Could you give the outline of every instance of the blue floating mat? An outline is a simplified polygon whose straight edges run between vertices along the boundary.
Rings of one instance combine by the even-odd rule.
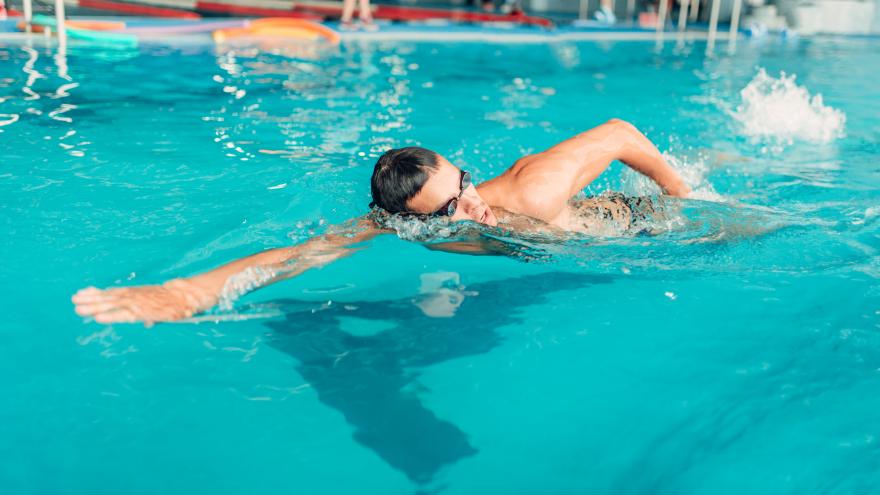
[[[65,26],[65,31],[70,38],[104,44],[117,46],[125,48],[131,48],[138,46],[138,40],[137,35],[115,32],[87,30]],[[52,17],[38,14],[33,16],[32,23],[39,25],[57,28],[57,21]]]

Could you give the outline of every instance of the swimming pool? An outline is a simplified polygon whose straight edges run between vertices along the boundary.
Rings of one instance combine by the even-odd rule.
[[[0,44],[0,121],[4,315],[0,361],[2,452],[0,483],[5,493],[442,493],[446,494],[693,493],[868,493],[880,484],[880,220],[880,102],[875,70],[880,64],[876,39],[777,39],[741,41],[734,55],[705,56],[703,43],[655,48],[646,42],[470,43],[350,42],[334,53],[219,52],[207,44],[145,45],[135,52],[71,46],[64,78],[50,48],[7,42]],[[262,249],[295,243],[366,211],[372,163],[386,148],[417,143],[437,150],[484,181],[525,153],[535,152],[613,116],[639,125],[685,172],[700,198],[683,202],[668,229],[655,236],[578,238],[559,243],[528,242],[529,259],[442,254],[393,236],[382,236],[350,258],[241,298],[220,322],[104,326],[78,319],[68,299],[79,287],[153,283],[194,273]],[[617,165],[592,186],[589,194],[611,189],[634,194],[656,193]]]

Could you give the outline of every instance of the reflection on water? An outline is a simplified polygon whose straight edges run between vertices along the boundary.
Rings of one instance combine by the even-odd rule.
[[[321,402],[340,412],[354,429],[353,437],[360,444],[372,450],[391,466],[418,483],[427,483],[445,466],[477,453],[478,449],[458,426],[439,417],[422,403],[417,392],[419,372],[423,368],[461,357],[486,353],[503,343],[503,327],[528,323],[520,311],[529,306],[544,304],[560,291],[581,289],[588,285],[611,283],[612,277],[558,272],[507,279],[471,285],[466,292],[440,284],[433,292],[411,299],[348,302],[323,306],[318,310],[302,310],[312,304],[288,299],[273,302],[285,315],[283,320],[266,323],[273,331],[270,344],[297,359],[297,370],[314,388]],[[343,328],[352,319],[383,323],[384,330],[371,335],[353,335]],[[436,286],[436,281],[423,280],[423,287]]]
[[[255,45],[219,47],[215,53],[216,63],[220,71],[213,79],[228,96],[223,106],[204,119],[218,122],[215,141],[224,146],[228,157],[253,160],[255,152],[287,158],[299,164],[320,162],[326,169],[326,157],[345,155],[352,157],[376,157],[388,149],[401,145],[399,134],[411,128],[408,117],[412,111],[410,83],[407,73],[418,68],[399,55],[383,54],[375,43],[353,42],[345,45],[339,50],[311,45],[286,45],[267,50]],[[280,133],[281,140],[271,148],[253,148],[246,145]],[[229,126],[226,121],[245,121],[248,125]],[[386,79],[375,77],[382,72],[391,75]]]
[[[20,70],[21,74],[14,74],[14,77],[0,81],[0,131],[2,133],[14,124],[20,125],[25,123],[37,126],[46,134],[39,137],[47,141],[57,140],[57,146],[70,157],[79,158],[85,156],[85,149],[90,143],[76,136],[77,132],[74,120],[75,113],[80,107],[73,92],[81,86],[71,73],[68,64],[68,55],[66,44],[62,42],[56,48],[35,48],[30,38],[27,43],[20,47],[20,54],[14,52],[9,54],[23,60]],[[29,136],[35,141],[34,136]]]

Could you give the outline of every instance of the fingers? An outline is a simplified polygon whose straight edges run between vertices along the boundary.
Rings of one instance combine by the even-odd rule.
[[[71,300],[75,305],[75,312],[79,315],[85,317],[92,317],[97,323],[133,322],[138,320],[135,313],[128,303],[122,298],[125,294],[125,288],[117,288],[102,290],[91,286],[80,290],[72,296]]]
[[[130,323],[138,321],[134,313],[129,308],[115,308],[109,311],[96,314],[94,316],[95,321],[99,323]]]
[[[79,304],[80,303],[87,302],[102,292],[102,291],[92,286],[91,286],[78,290],[71,298],[72,302]]]
[[[162,286],[139,286],[135,287],[119,287],[102,290],[94,287],[87,287],[74,294],[71,299],[75,306],[75,312],[82,317],[90,317],[99,323],[135,322],[143,321],[148,325],[161,321],[173,321],[191,316],[193,311],[186,299],[179,294]]]
[[[75,309],[76,313],[81,316],[92,316],[99,313],[104,313],[116,309],[119,305],[114,301],[104,301],[96,300],[98,301],[83,303],[77,303]]]
[[[106,301],[102,302],[98,302],[83,304],[78,304],[75,308],[75,312],[79,315],[85,317],[92,317],[96,322],[103,323],[126,322],[133,322],[138,320],[135,313],[132,308],[114,301]]]
[[[75,304],[85,304],[116,299],[126,289],[122,288],[115,288],[103,290],[92,287],[87,287],[77,292],[71,299]]]

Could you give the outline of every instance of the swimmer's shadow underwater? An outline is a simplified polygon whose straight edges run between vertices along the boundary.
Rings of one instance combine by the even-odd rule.
[[[282,313],[282,317],[265,323],[272,331],[267,338],[271,346],[297,359],[296,370],[316,392],[321,402],[340,412],[354,429],[353,438],[360,444],[372,450],[392,467],[404,473],[412,481],[424,487],[445,466],[477,453],[478,449],[470,443],[467,434],[453,424],[438,417],[421,403],[417,390],[420,369],[456,358],[487,353],[504,341],[500,328],[527,323],[519,313],[522,308],[546,303],[553,293],[613,282],[610,276],[555,272],[474,284],[461,291],[462,287],[444,288],[418,297],[393,300],[339,302],[315,308],[314,302],[289,299],[274,300],[260,305],[273,307]],[[387,323],[386,329],[368,336],[354,335],[343,329],[344,321],[353,318]]]

